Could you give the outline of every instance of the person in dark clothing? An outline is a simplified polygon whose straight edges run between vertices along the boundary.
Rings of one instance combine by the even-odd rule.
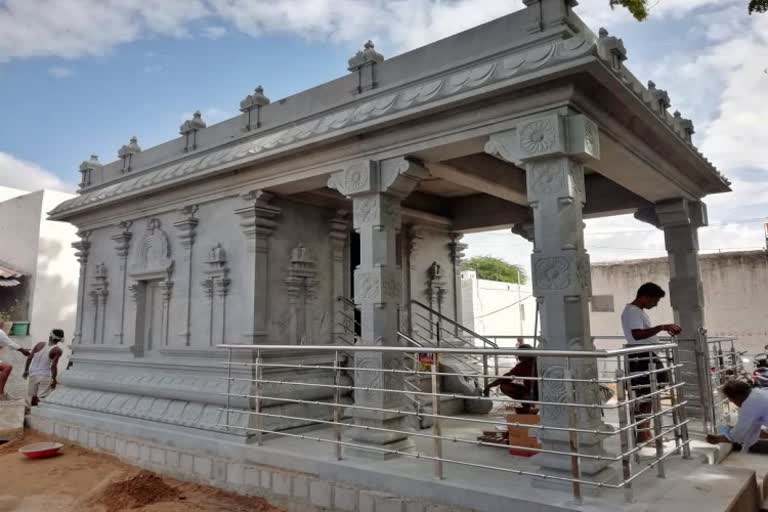
[[[488,384],[484,390],[484,395],[487,396],[492,388],[498,387],[503,394],[515,400],[524,401],[517,410],[521,414],[529,414],[534,405],[526,402],[538,400],[538,383],[535,379],[537,376],[537,366],[535,357],[525,356],[518,356],[518,362],[512,370]],[[531,349],[531,345],[524,344],[519,347],[521,349]],[[518,377],[518,379],[508,378],[506,377]]]

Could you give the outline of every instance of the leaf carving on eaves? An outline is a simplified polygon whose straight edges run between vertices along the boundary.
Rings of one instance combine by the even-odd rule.
[[[595,52],[596,44],[594,39],[576,37],[532,48],[523,54],[505,57],[493,62],[480,64],[445,77],[409,87],[382,97],[372,99],[356,106],[299,124],[259,138],[245,141],[234,147],[215,150],[211,153],[179,163],[173,163],[163,169],[120,183],[121,187],[113,189],[109,188],[85,194],[63,203],[53,210],[54,215],[86,205],[104,201],[118,194],[135,191],[185,176],[201,173],[214,166],[252,157],[261,152],[364,122],[438,99],[447,97],[520,74],[540,68],[551,63],[565,61]]]

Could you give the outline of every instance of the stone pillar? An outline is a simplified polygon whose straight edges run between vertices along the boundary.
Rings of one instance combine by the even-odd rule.
[[[349,218],[349,212],[340,209],[330,221],[330,230],[329,234],[331,245],[331,268],[332,284],[331,288],[333,308],[333,313],[332,343],[345,343],[352,344],[353,340],[350,333],[354,333],[354,325],[348,318],[354,318],[354,312],[347,303],[339,299],[339,297],[348,298],[347,290],[349,289],[347,266],[347,253],[350,227]]]
[[[467,247],[467,244],[461,242],[463,234],[455,232],[449,233],[451,241],[448,246],[451,259],[452,267],[453,295],[453,318],[458,323],[462,323],[461,300],[461,267],[464,256],[464,251]],[[458,327],[454,325],[454,334],[461,337],[464,333],[460,332]]]
[[[120,320],[118,333],[115,335],[120,345],[124,344],[125,320],[126,297],[127,289],[127,261],[130,249],[130,244],[133,235],[130,229],[132,225],[132,221],[124,221],[119,224],[120,232],[111,238],[116,244],[115,248],[119,261],[119,267],[121,275],[120,304]]]
[[[547,350],[595,350],[590,333],[588,305],[591,291],[590,263],[584,246],[582,209],[585,202],[584,173],[583,164],[599,157],[598,133],[595,125],[582,115],[567,115],[568,111],[557,111],[521,121],[515,130],[491,136],[485,151],[523,167],[527,175],[527,197],[533,212],[535,246],[532,258],[532,275],[533,291],[541,311],[542,332],[539,348]],[[544,378],[563,379],[569,370],[573,378],[586,379],[598,378],[596,359],[572,359],[569,367],[565,358],[539,358],[539,375]],[[541,419],[543,425],[567,427],[571,425],[570,408],[558,406],[542,406]],[[536,458],[544,473],[570,475],[570,458],[540,453]],[[540,400],[548,402],[573,401],[562,382],[550,381],[540,384]],[[541,431],[540,437],[544,449],[570,452],[567,432]],[[576,422],[580,429],[608,429],[602,422],[599,410],[579,409]],[[582,475],[601,480],[607,478],[606,462],[582,458]],[[602,439],[597,435],[579,434],[579,448],[582,453],[603,454]],[[597,385],[575,385],[576,400],[581,403],[599,403]],[[533,485],[558,486],[553,481],[535,479]]]
[[[73,336],[73,344],[77,344],[82,343],[82,333],[84,310],[86,289],[87,269],[87,264],[91,243],[88,239],[90,236],[90,231],[82,231],[78,233],[79,241],[71,244],[76,251],[75,255],[80,265],[78,299],[78,303],[76,315],[76,327]]]
[[[400,330],[410,336],[413,336],[413,326],[411,310],[411,255],[413,251],[414,239],[413,225],[408,225],[401,232],[401,266],[402,282],[400,316]]]
[[[358,161],[329,178],[328,185],[353,200],[353,227],[360,235],[361,263],[354,273],[355,300],[361,311],[362,327],[361,346],[403,346],[397,335],[398,308],[401,298],[401,277],[397,262],[396,236],[401,226],[401,202],[428,173],[421,166],[402,158],[380,161]],[[395,411],[406,405],[403,394],[359,389],[355,391],[355,404],[386,410],[392,412],[353,410],[355,425],[390,429],[402,431],[405,424],[403,416]],[[402,432],[369,431],[363,428],[350,428],[350,436],[356,442],[390,450],[403,450],[411,446],[408,437]],[[402,368],[405,364],[401,353],[358,352],[355,358],[356,368],[385,369]],[[402,389],[402,379],[395,375],[358,369],[355,373],[355,385],[363,388]],[[388,456],[380,451],[363,453],[382,458]]]
[[[187,277],[180,294],[184,319],[183,330],[180,334],[186,347],[191,345],[191,317],[192,295],[193,255],[193,250],[196,237],[196,228],[199,222],[195,215],[198,209],[198,205],[190,205],[183,208],[181,211],[185,218],[172,224],[179,231],[178,235],[182,246],[185,250],[184,255],[184,260],[186,264]]]
[[[665,243],[668,254],[670,278],[669,287],[669,298],[674,314],[675,323],[679,324],[683,330],[678,339],[681,362],[687,366],[683,373],[697,375],[696,352],[703,361],[707,361],[709,356],[706,337],[704,311],[704,299],[698,257],[699,244],[697,228],[707,226],[707,213],[705,204],[701,202],[692,202],[685,199],[677,199],[656,204],[654,208],[658,227],[664,230]],[[699,375],[698,382],[689,382],[683,392],[689,401],[688,413],[697,417],[703,417],[711,402],[711,394],[709,373]],[[707,389],[708,393],[702,393],[702,389]]]
[[[267,342],[269,293],[269,240],[277,225],[275,219],[281,212],[280,208],[269,204],[272,199],[273,195],[259,189],[243,194],[242,198],[248,205],[234,211],[241,219],[240,224],[248,245],[248,262],[243,272],[243,301],[244,311],[243,342],[247,344],[263,344]]]

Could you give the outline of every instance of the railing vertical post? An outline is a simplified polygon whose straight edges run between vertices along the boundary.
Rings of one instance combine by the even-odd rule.
[[[483,389],[486,389],[489,383],[489,373],[488,358],[487,354],[483,354],[482,358],[483,378]]]
[[[434,417],[432,423],[433,445],[434,469],[434,475],[436,479],[443,479],[442,442],[440,421],[438,417]],[[439,381],[439,356],[437,352],[433,353],[431,373],[432,383],[432,410],[434,416],[439,416],[440,412]]]
[[[618,412],[620,432],[620,442],[622,462],[622,471],[625,499],[628,503],[633,501],[633,492],[631,479],[632,471],[632,459],[630,452],[632,448],[632,444],[630,438],[632,433],[632,429],[628,427],[628,409],[632,405],[625,403],[627,395],[626,388],[628,382],[623,379],[625,375],[622,366],[622,356],[617,357],[617,367],[615,372],[618,407],[617,412]]]
[[[653,429],[655,441],[656,456],[657,476],[661,478],[665,478],[665,473],[663,461],[663,457],[664,451],[662,433],[662,416],[660,413],[660,399],[657,393],[658,388],[655,362],[656,354],[649,351],[650,361],[650,386],[653,421]]]
[[[255,364],[255,384],[254,389],[255,393],[255,408],[256,438],[257,446],[262,446],[263,440],[263,418],[261,414],[262,410],[261,404],[262,372],[262,359],[260,351],[257,349]]]
[[[680,424],[680,412],[679,401],[677,392],[678,390],[677,386],[678,382],[676,373],[674,368],[675,364],[671,349],[665,349],[665,365],[668,369],[670,392],[670,398],[674,431],[675,437],[676,451],[679,455],[682,442],[682,436]]]
[[[339,352],[337,349],[334,353],[334,400],[333,415],[335,442],[335,456],[337,460],[342,460],[341,432],[341,413],[340,408],[341,388],[340,357]]]
[[[673,363],[674,365],[675,381],[681,385],[677,387],[675,391],[678,405],[680,403],[679,412],[679,420],[681,425],[680,430],[683,447],[683,459],[691,459],[690,449],[687,420],[687,413],[685,407],[684,383],[682,379],[682,372],[680,366],[679,348],[675,347],[672,351]]]
[[[632,372],[630,371],[629,360],[629,356],[623,357],[624,375],[630,378],[626,381],[627,385],[628,414],[630,418],[630,424],[634,425],[630,432],[631,436],[631,440],[636,440],[639,425],[638,424],[636,410],[638,403],[632,379]],[[639,463],[640,456],[639,450],[634,453],[635,462]],[[637,444],[633,441],[632,443],[633,447]]]
[[[575,431],[578,425],[578,412],[576,407],[568,406],[570,427],[569,436],[570,450],[572,454],[571,459],[572,489],[573,496],[577,504],[582,504],[581,479],[581,459],[579,455],[579,445],[578,432]],[[569,403],[574,404],[579,403],[577,397],[572,375],[571,358],[566,358],[565,382]]]
[[[225,430],[229,430],[230,422],[231,398],[232,367],[232,349],[228,349],[227,372],[226,400],[226,404],[225,423],[226,423]]]

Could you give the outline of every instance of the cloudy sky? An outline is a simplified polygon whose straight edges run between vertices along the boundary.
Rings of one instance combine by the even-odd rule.
[[[114,160],[117,149],[135,134],[144,148],[175,137],[180,122],[198,108],[209,124],[235,115],[241,98],[261,83],[273,101],[345,73],[346,59],[369,37],[385,56],[393,56],[523,7],[519,0],[0,0],[0,184],[29,189],[47,187],[74,191],[79,163],[95,152],[104,161]],[[643,81],[651,79],[670,93],[673,106],[696,123],[695,143],[733,181],[734,193],[708,199],[711,226],[701,231],[702,250],[756,249],[764,246],[763,223],[768,221],[768,130],[763,126],[768,118],[768,15],[746,15],[746,0],[656,0],[649,21],[638,23],[622,10],[609,10],[607,0],[581,0],[576,12],[594,29],[604,26],[624,40],[629,54],[628,67]],[[662,256],[663,240],[654,229],[625,216],[588,222],[587,245],[594,261]],[[506,231],[467,236],[470,255],[489,254],[527,265],[530,245]]]

